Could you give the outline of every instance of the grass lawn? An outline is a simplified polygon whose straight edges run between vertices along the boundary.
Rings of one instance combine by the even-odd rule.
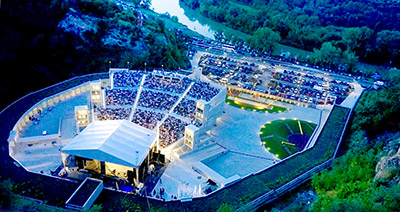
[[[280,54],[289,52],[291,57],[297,55],[298,59],[299,57],[304,59],[308,57],[314,57],[314,52],[309,51],[300,49],[295,47],[289,46],[282,44],[278,43],[276,47],[273,52],[274,55],[282,55]]]
[[[272,105],[272,108],[266,108],[258,107],[254,105],[248,104],[242,102],[231,100],[227,98],[226,99],[226,103],[235,107],[256,112],[273,113],[279,113],[288,110],[288,108],[280,107],[281,106]]]
[[[304,121],[291,119],[292,120],[278,120],[271,122],[269,122],[261,128],[260,135],[261,139],[268,151],[274,154],[279,158],[282,159],[292,154],[301,150],[294,144],[289,141],[289,136],[293,134],[302,134],[311,135],[316,127],[316,124]]]

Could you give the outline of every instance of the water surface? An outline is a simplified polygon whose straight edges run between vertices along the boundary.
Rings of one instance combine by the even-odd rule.
[[[192,15],[190,19],[185,12],[185,10],[180,6],[179,1],[180,0],[152,0],[152,4],[151,7],[155,12],[160,13],[168,13],[172,16],[176,16],[177,17],[179,22],[185,25],[190,29],[197,32],[202,35],[209,38],[214,39],[214,32],[208,24],[201,24],[196,18],[195,20]]]

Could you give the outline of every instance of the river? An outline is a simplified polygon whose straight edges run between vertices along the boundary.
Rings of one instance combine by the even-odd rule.
[[[180,0],[152,0],[152,4],[151,7],[155,12],[163,14],[164,13],[168,13],[172,16],[176,16],[177,17],[179,22],[185,25],[190,29],[197,32],[202,35],[209,38],[214,39],[214,30],[212,29],[210,25],[201,23],[193,16],[189,16],[191,17],[190,19],[187,15],[187,11],[186,11],[180,6],[179,1]]]

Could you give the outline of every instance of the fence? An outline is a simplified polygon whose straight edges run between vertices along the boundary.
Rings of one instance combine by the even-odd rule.
[[[354,104],[347,116],[345,122],[344,126],[342,130],[339,138],[334,152],[331,158],[323,163],[318,165],[302,174],[298,176],[292,180],[258,197],[237,210],[237,211],[241,212],[248,211],[254,211],[258,208],[273,201],[277,199],[282,195],[292,190],[311,178],[314,173],[317,173],[329,167],[332,163],[335,158],[338,151],[345,132],[347,126],[353,111],[356,104]]]
[[[107,78],[107,73],[88,75],[74,78],[29,94],[16,101],[0,112],[1,138],[4,141],[0,143],[2,146],[1,151],[7,151],[7,137],[6,133],[10,132],[14,125],[23,114],[37,102],[45,98],[74,87],[88,81]],[[167,208],[173,210],[178,208],[182,210],[188,209],[197,210],[200,208],[204,209],[218,207],[215,203],[222,203],[218,200],[224,199],[235,198],[235,192],[242,191],[242,188],[246,186],[248,182],[254,182],[247,180],[252,178],[263,179],[267,177],[258,175],[275,170],[269,170],[282,164],[285,168],[285,164],[278,163],[271,168],[266,169],[260,173],[247,177],[223,189],[215,191],[210,195],[205,197],[195,198],[190,202],[170,201]],[[288,182],[275,188],[259,196],[255,199],[238,209],[239,211],[250,210],[254,210],[260,206],[276,199],[281,195],[293,189],[310,178],[312,174],[320,171],[330,166],[336,154],[342,138],[344,134],[344,130],[348,123],[351,111],[346,118],[346,122],[339,139],[335,146],[333,156],[323,163],[311,168]],[[14,175],[19,178],[32,179],[34,178],[39,179],[43,182],[52,182],[57,183],[57,186],[63,187],[75,187],[76,183],[35,173],[27,172],[25,170],[17,169],[13,159],[6,154],[2,154],[4,159],[2,163],[11,168],[5,167],[0,172],[3,177]],[[158,200],[154,200],[143,197],[128,195],[132,198],[147,205],[150,204],[155,207],[165,207],[166,202]],[[67,194],[63,195],[57,195],[53,194],[53,198],[63,199],[63,196],[68,196]],[[113,195],[119,192],[108,191],[103,195]],[[45,196],[51,198],[47,196],[53,193],[50,189]],[[48,190],[49,188],[43,187],[43,190]],[[230,197],[225,195],[234,194]],[[107,205],[106,200],[103,204]],[[8,156],[6,159],[4,155]]]
[[[33,186],[38,189],[40,188],[42,194],[38,194],[34,193],[30,194],[25,194],[32,198],[44,200],[50,204],[55,205],[64,199],[70,196],[76,187],[76,183],[65,179],[52,176],[35,173],[28,171],[17,162],[9,153],[9,149],[7,140],[10,132],[23,115],[38,102],[48,97],[69,89],[86,82],[95,80],[108,78],[108,73],[99,73],[82,76],[79,76],[42,89],[28,94],[20,98],[12,103],[0,112],[0,165],[3,169],[0,169],[0,175],[2,179],[9,178],[13,180],[14,182],[23,184],[25,186]]]
[[[242,212],[253,211],[258,208],[277,199],[282,195],[292,190],[306,181],[310,179],[313,174],[325,169],[330,166],[333,160],[333,157],[322,164],[319,165],[311,169],[299,176],[285,184],[264,194],[242,207],[237,210],[237,211]]]

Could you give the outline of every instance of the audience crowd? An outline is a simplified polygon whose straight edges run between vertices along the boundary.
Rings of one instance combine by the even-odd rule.
[[[204,100],[208,102],[209,101],[215,96],[219,93],[219,89],[216,88],[211,86],[209,83],[200,81],[196,81],[192,86],[187,95],[196,99],[200,99]]]
[[[150,74],[146,76],[146,80],[143,87],[153,89],[170,92],[173,93],[182,94],[187,89],[191,82],[192,81],[188,78],[176,78],[159,76],[159,75]]]
[[[129,71],[125,70],[123,71],[118,71],[114,72],[113,77],[114,88],[115,87],[135,87],[140,85],[141,80],[144,73],[143,71],[131,70]]]
[[[152,130],[156,127],[157,123],[157,122],[161,121],[165,114],[148,110],[144,110],[140,109],[137,108],[133,116],[132,122],[139,125],[147,128]]]
[[[163,148],[175,142],[184,136],[184,128],[189,124],[179,119],[178,119],[172,116],[169,116],[163,123],[160,127],[159,130],[159,134],[160,144]]]
[[[196,101],[184,98],[183,98],[180,103],[176,106],[173,112],[174,112],[179,115],[186,117],[188,117],[192,120],[194,119],[196,107]]]
[[[177,73],[161,71],[154,71],[151,73],[146,73],[146,78],[138,100],[138,107],[132,117],[132,122],[152,130],[158,125],[156,124],[165,117],[165,113],[153,111],[156,110],[169,111],[179,98],[189,87],[193,83],[192,87],[187,94],[189,98],[185,97],[181,101],[175,108],[173,112],[185,118],[189,118],[193,124],[196,124],[195,120],[196,100],[202,99],[209,102],[220,90],[211,86],[208,82],[194,81]],[[113,74],[114,89],[105,89],[105,100],[106,106],[111,106],[111,108],[95,108],[95,114],[98,120],[109,120],[128,119],[132,108],[113,108],[116,106],[133,106],[135,101],[141,80],[145,72],[139,71],[115,71]],[[165,147],[183,137],[184,133],[184,127],[191,123],[180,119],[171,115],[162,123],[159,129],[159,136],[162,147]]]
[[[162,110],[166,110],[167,111],[171,109],[171,108],[178,99],[178,96],[165,93],[161,92],[155,92],[148,90],[142,90],[139,100],[138,105],[144,107]]]
[[[129,89],[131,90],[121,89],[108,89],[105,91],[106,99],[106,105],[133,105],[135,101],[137,91],[135,90]]]
[[[119,120],[128,119],[131,109],[129,108],[103,108],[95,107],[94,109],[94,113],[98,120],[102,121],[103,120]]]

